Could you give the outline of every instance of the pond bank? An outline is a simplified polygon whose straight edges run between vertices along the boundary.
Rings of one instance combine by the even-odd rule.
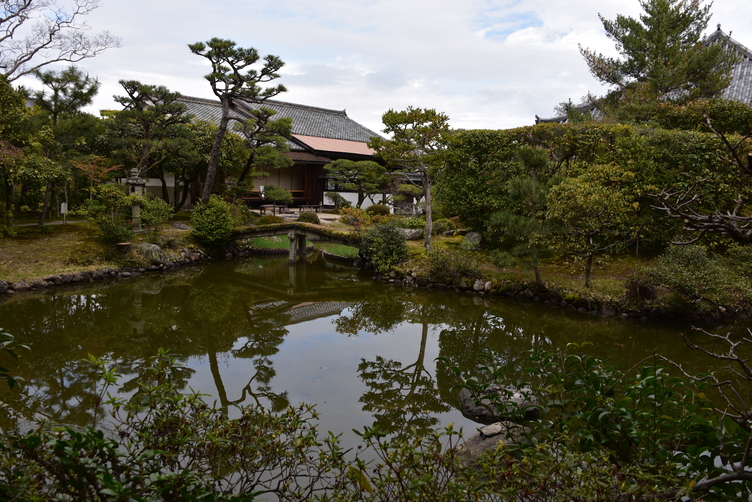
[[[645,321],[662,321],[686,323],[717,322],[726,319],[746,317],[746,313],[736,313],[720,310],[710,315],[676,309],[660,305],[633,307],[617,301],[607,303],[580,297],[557,287],[541,290],[535,283],[515,282],[510,280],[482,279],[454,284],[435,281],[415,273],[404,275],[396,271],[386,275],[374,275],[374,280],[408,288],[420,288],[454,291],[458,293],[486,296],[505,296],[521,301],[533,302],[568,311],[594,316],[630,318]],[[211,261],[228,260],[237,257],[252,255],[277,256],[287,254],[287,249],[268,249],[252,248],[251,239],[240,239],[230,243],[220,251],[212,252],[192,245],[176,249],[163,249],[154,244],[140,243],[133,245],[133,250],[122,258],[130,263],[121,267],[88,268],[73,272],[47,275],[42,277],[24,279],[10,282],[0,279],[0,294],[11,294],[48,289],[59,285],[91,282],[105,279],[134,277],[142,274],[166,271],[193,264]],[[310,252],[313,246],[308,246],[306,251]]]
[[[378,274],[373,276],[373,280],[407,288],[421,288],[454,291],[458,293],[482,296],[506,296],[522,302],[541,303],[552,308],[557,308],[586,315],[608,317],[619,317],[623,319],[638,319],[642,321],[660,321],[686,323],[716,323],[723,320],[739,317],[727,311],[721,311],[708,315],[660,306],[646,306],[633,308],[617,303],[604,303],[596,300],[583,298],[566,292],[557,287],[541,290],[537,284],[483,279],[478,279],[471,283],[463,281],[458,284],[432,281],[429,277],[413,274],[403,275],[395,272],[385,275]]]

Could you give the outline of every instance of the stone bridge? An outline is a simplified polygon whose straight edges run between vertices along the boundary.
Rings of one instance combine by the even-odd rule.
[[[335,231],[315,225],[297,222],[293,222],[245,228],[234,232],[232,236],[233,240],[282,235],[287,234],[290,241],[289,262],[295,262],[306,255],[306,239],[321,242],[330,242],[356,246],[360,244],[360,236],[354,232],[347,233]]]

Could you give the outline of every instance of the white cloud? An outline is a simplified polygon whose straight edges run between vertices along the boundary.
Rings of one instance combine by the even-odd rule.
[[[336,109],[346,109],[352,118],[378,131],[381,114],[390,108],[401,109],[409,105],[434,108],[449,114],[453,126],[467,128],[505,128],[531,124],[535,115],[549,116],[557,104],[570,98],[576,101],[589,91],[600,93],[603,89],[590,75],[580,55],[578,45],[613,54],[613,43],[604,36],[598,13],[611,20],[619,13],[635,17],[641,11],[637,0],[613,0],[609,2],[590,0],[320,0],[316,2],[297,0],[128,0],[104,0],[103,6],[90,17],[89,23],[94,31],[106,29],[123,38],[123,46],[79,65],[103,83],[95,108],[115,108],[111,95],[120,94],[119,79],[138,79],[146,83],[163,85],[188,95],[213,97],[204,76],[208,67],[203,59],[190,53],[186,44],[217,37],[235,40],[242,47],[254,46],[263,54],[275,54],[287,62],[281,80],[290,90],[279,98],[293,102]],[[752,32],[745,32],[744,20],[752,17],[752,2],[716,0],[709,30],[719,22],[739,41],[752,46]],[[24,79],[24,85],[35,86],[34,80]]]

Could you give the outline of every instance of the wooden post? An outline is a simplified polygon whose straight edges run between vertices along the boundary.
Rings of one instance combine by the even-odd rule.
[[[297,252],[298,248],[296,240],[297,240],[298,236],[295,232],[289,232],[288,237],[290,242],[289,255],[288,261],[291,263],[295,263],[297,260]]]

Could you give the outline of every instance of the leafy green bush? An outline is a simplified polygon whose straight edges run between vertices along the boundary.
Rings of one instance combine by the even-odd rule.
[[[325,192],[325,197],[330,200],[334,207],[335,211],[339,213],[341,209],[348,208],[352,207],[352,204],[341,195],[335,192]]]
[[[448,219],[439,219],[434,221],[432,230],[435,235],[441,235],[446,232],[451,231],[456,229],[456,225],[452,221]]]
[[[426,225],[425,219],[418,217],[412,217],[410,218],[397,218],[396,223],[400,228],[413,229],[424,229]]]
[[[116,430],[107,434],[90,427],[75,429],[67,426],[54,431],[44,423],[29,432],[4,440],[0,452],[0,498],[7,500],[194,500],[235,501],[250,500],[262,495],[281,500],[305,500],[312,492],[325,489],[314,480],[323,479],[344,485],[345,464],[335,436],[319,440],[314,422],[315,412],[311,406],[299,405],[274,414],[259,407],[242,407],[238,417],[230,419],[223,410],[206,404],[199,393],[182,394],[186,369],[168,354],[161,350],[147,368],[138,390],[129,401],[113,397],[108,402]],[[118,381],[117,371],[91,356],[89,360],[104,381],[97,396],[105,401],[107,389]],[[340,480],[328,473],[341,472]]]
[[[278,216],[274,215],[265,215],[255,221],[255,225],[267,225],[284,223],[284,219]]]
[[[275,413],[258,406],[240,407],[233,419],[221,408],[206,404],[198,392],[182,393],[189,371],[163,349],[140,371],[137,391],[127,388],[128,399],[107,397],[120,378],[117,369],[90,355],[88,361],[99,378],[95,390],[94,423],[107,405],[115,430],[106,432],[92,428],[52,427],[42,420],[23,433],[7,434],[0,438],[0,499],[9,500],[115,500],[183,500],[242,501],[260,497],[278,500],[403,501],[444,500],[511,500],[569,502],[575,500],[693,500],[724,501],[749,500],[752,490],[749,480],[750,458],[749,404],[729,380],[711,375],[672,377],[669,370],[676,362],[651,355],[625,372],[583,352],[582,346],[571,345],[566,352],[535,351],[525,360],[524,381],[507,375],[508,354],[483,353],[483,362],[468,375],[450,366],[460,386],[479,399],[491,383],[509,392],[487,395],[490,409],[516,414],[531,408],[540,410],[540,419],[521,424],[502,422],[503,441],[473,461],[462,454],[459,433],[450,426],[443,431],[388,436],[377,426],[356,431],[365,447],[348,460],[336,434],[318,434],[315,408],[304,403]],[[733,338],[703,332],[714,343],[702,345],[705,355],[731,363],[743,386],[750,384],[752,371],[745,358],[727,356],[748,348]],[[708,403],[703,396],[709,387],[728,389],[721,405]],[[514,391],[528,395],[533,388],[539,404],[517,404],[508,397]],[[0,329],[0,353],[14,348],[14,339]],[[6,368],[0,368],[0,379],[11,385],[17,383]],[[448,364],[446,358],[438,358],[439,367]],[[493,436],[482,440],[494,444]]]
[[[407,257],[407,247],[404,237],[397,226],[392,222],[377,225],[363,233],[361,244],[361,250],[367,261],[374,269],[377,273],[385,273],[391,270],[396,265]]]
[[[750,281],[737,273],[723,266],[720,260],[709,256],[705,248],[695,245],[687,246],[672,246],[657,261],[657,265],[646,274],[650,280],[669,289],[678,301],[691,302],[701,310],[710,308],[716,309],[720,306],[736,306],[749,301]]]
[[[346,207],[340,209],[339,212],[340,216],[339,221],[346,224],[354,226],[358,230],[362,229],[370,225],[372,221],[371,216],[363,210],[359,208]]]
[[[308,211],[304,212],[301,212],[296,221],[316,224],[320,224],[320,220],[318,216],[315,212]]]
[[[133,239],[134,234],[131,228],[129,228],[121,221],[112,221],[108,219],[103,219],[98,222],[102,241],[108,244],[111,244],[123,242],[127,242]]]
[[[155,197],[148,197],[144,198],[140,197],[138,201],[140,205],[140,218],[141,224],[149,230],[150,236],[152,243],[156,238],[162,224],[168,221],[174,215],[174,208],[168,203],[161,198]]]
[[[372,216],[377,215],[383,216],[391,214],[390,208],[383,204],[373,204],[366,209],[367,213]]]
[[[252,218],[253,214],[250,208],[240,199],[230,205],[230,210],[232,215],[234,226],[238,227],[246,225]]]
[[[492,264],[497,267],[502,268],[512,267],[516,264],[517,260],[508,252],[500,250],[492,250],[490,256]]]
[[[463,279],[478,279],[481,275],[477,260],[471,256],[464,253],[441,249],[433,249],[427,254],[429,276],[436,279],[447,279],[453,282],[459,282]]]
[[[234,225],[231,209],[229,204],[216,195],[212,195],[206,204],[202,204],[197,206],[192,213],[191,218],[193,225],[192,235],[202,244],[208,247],[216,247],[224,244],[229,241]]]

